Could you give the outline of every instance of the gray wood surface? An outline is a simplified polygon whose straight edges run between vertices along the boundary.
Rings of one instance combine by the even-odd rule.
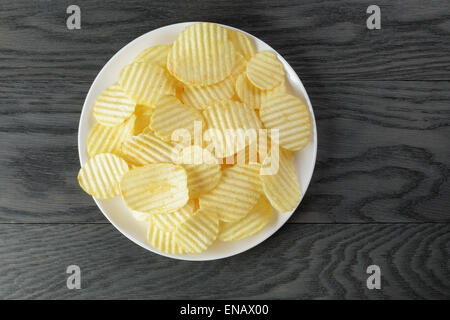
[[[0,225],[2,237],[0,251],[2,262],[0,269],[1,296],[8,299],[23,298],[91,298],[102,299],[109,298],[190,299],[195,298],[210,299],[313,299],[382,299],[407,298],[450,299],[449,268],[443,263],[450,253],[450,228],[448,224],[435,224],[289,224],[261,245],[239,255],[222,260],[207,262],[176,261],[152,254],[137,246],[121,235],[110,224],[66,225],[55,224],[23,225]],[[372,264],[380,265],[382,275],[381,290],[367,290],[366,285],[366,267]],[[67,290],[65,267],[76,263],[81,269],[81,290]]]
[[[82,30],[68,31],[65,24],[67,3],[63,1],[0,1],[0,298],[74,298],[189,298],[390,299],[450,298],[450,26],[450,2],[443,0],[377,1],[382,11],[382,30],[369,31],[365,26],[367,2],[355,0],[329,1],[232,1],[228,0],[204,1],[75,1],[81,7]],[[288,224],[268,240],[250,251],[222,261],[198,263],[171,260],[148,252],[129,241],[110,225],[89,197],[77,185],[76,177],[79,167],[77,144],[78,121],[85,96],[98,71],[115,52],[141,34],[170,23],[200,20],[222,23],[241,28],[264,40],[281,53],[299,74],[310,96],[317,120],[319,139],[318,159],[312,182],[303,202]],[[366,290],[366,267],[371,264],[380,265],[382,272],[382,290]],[[82,268],[82,290],[67,290],[65,268],[75,263]]]

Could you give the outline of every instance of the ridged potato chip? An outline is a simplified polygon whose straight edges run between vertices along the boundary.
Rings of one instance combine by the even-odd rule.
[[[87,193],[99,199],[106,199],[114,197],[120,194],[119,182],[122,177],[129,169],[127,163],[122,159],[111,153],[102,153],[88,160],[79,171],[78,176],[78,181],[83,190]]]
[[[257,53],[257,54],[251,58],[247,65],[247,76],[251,83],[256,87],[262,90],[269,90],[274,88],[280,85],[284,81],[285,75],[284,67],[282,63],[278,59],[275,53],[268,51]]]
[[[200,196],[199,201],[200,209],[210,213],[216,213],[221,221],[230,222],[238,220],[246,216],[256,204],[261,195],[262,191],[261,180],[259,175],[260,165],[253,164],[251,165],[235,165],[222,171],[222,177],[217,186],[211,191]]]
[[[178,100],[183,101],[182,98],[182,97],[184,90],[184,85],[180,82],[178,80],[175,84],[175,95]]]
[[[257,203],[245,217],[236,221],[232,222],[222,222],[218,239],[222,241],[237,241],[253,235],[257,233],[263,229],[270,221],[272,217],[273,210],[270,204],[265,197],[266,196],[261,196]]]
[[[158,65],[162,67],[166,67],[167,57],[171,47],[171,45],[157,45],[152,47],[151,47],[144,50],[135,58],[133,62],[140,62],[153,63]]]
[[[279,144],[284,148],[292,151],[296,151],[301,149],[307,145],[309,141],[311,133],[311,121],[308,108],[302,100],[294,96],[287,94],[278,94],[269,97],[261,106],[260,113],[261,119],[267,129],[279,129]]]
[[[222,81],[230,75],[234,65],[236,56],[234,46],[228,37],[227,29],[212,23],[198,23],[189,26],[179,35],[173,44],[168,56],[167,67],[171,74],[184,83],[196,86],[204,86],[213,84]]]
[[[278,155],[268,155],[261,166],[261,179],[264,193],[273,207],[281,213],[290,211],[295,209],[301,197],[301,191],[293,164],[293,153],[287,150],[280,148]],[[272,163],[278,160],[278,170],[276,170],[277,165]]]
[[[236,79],[238,76],[246,71],[246,68],[247,62],[243,56],[243,55],[238,52],[236,54],[236,60],[231,73],[230,77],[232,77],[236,82]]]
[[[232,155],[245,147],[249,143],[252,138],[257,137],[259,129],[263,127],[254,110],[247,107],[242,103],[230,100],[225,101],[220,101],[215,103],[210,107],[202,111],[207,125],[208,131],[205,138],[209,137],[219,142],[214,143],[214,155],[218,158],[224,158]],[[209,147],[207,149],[212,152]]]
[[[104,126],[97,122],[91,129],[88,135],[86,144],[87,150],[89,157],[93,157],[98,154],[103,153],[112,153],[121,156],[121,147],[123,143],[127,139],[132,136],[135,120],[135,116],[132,116],[122,124],[115,126]]]
[[[180,224],[187,220],[188,218],[194,214],[197,208],[195,201],[191,199],[186,204],[186,205],[174,212],[166,213],[154,214],[149,216],[153,224],[161,230],[171,232],[175,231],[176,227]]]
[[[204,109],[211,105],[212,102],[219,100],[227,100],[232,98],[235,94],[234,87],[234,79],[230,76],[224,80],[212,85],[208,86],[199,87],[189,86],[185,86],[184,91],[182,95],[182,99],[185,103],[198,109]]]
[[[133,130],[133,135],[135,136],[141,134],[139,133],[143,133],[146,128],[149,128],[150,120],[153,112],[153,108],[143,105],[136,105],[135,112],[136,119],[135,122]]]
[[[232,42],[235,47],[236,50],[241,53],[246,60],[248,60],[255,54],[256,50],[255,46],[253,42],[250,38],[240,31],[228,29],[229,35]]]
[[[152,116],[150,126],[157,136],[166,141],[170,141],[174,131],[178,129],[186,129],[193,137],[194,129],[194,124],[197,120],[203,127],[203,122],[204,122],[202,114],[196,109],[188,105],[182,103],[174,96],[163,96],[157,103]]]
[[[136,62],[138,63],[133,63],[123,68],[119,77],[119,84],[130,98],[138,104],[143,104],[149,106],[153,106],[163,94],[175,94],[174,81],[165,69],[155,64],[143,62]]]
[[[171,143],[163,141],[157,137],[152,133],[142,133],[137,136],[134,136],[125,141],[122,146],[122,153],[125,160],[130,163],[137,165],[143,165],[162,162],[163,163],[168,163],[172,162],[173,145]]]
[[[118,84],[115,84],[110,87],[102,92],[100,96],[96,100],[93,109],[94,116],[99,123],[105,126],[115,126],[120,124],[131,116],[135,109],[135,102],[131,101],[128,97]]]
[[[152,218],[153,215],[151,214],[141,212],[137,211],[131,211],[134,218],[139,221],[146,222],[150,222]],[[131,168],[129,169],[133,169],[135,168]]]
[[[151,164],[135,168],[123,175],[120,184],[121,195],[126,205],[132,210],[148,214],[167,213],[176,211],[185,205],[189,198],[188,194],[186,170],[183,167],[166,163],[159,163],[157,164]]]
[[[259,109],[262,103],[269,97],[275,94],[282,93],[286,92],[286,87],[283,81],[278,87],[270,90],[261,90],[252,85],[245,75],[246,74],[242,74],[237,77],[235,85],[236,92],[238,96],[240,101],[244,102],[248,107],[255,109]]]
[[[188,180],[188,185],[190,198],[196,198],[203,193],[207,192],[214,188],[218,184],[222,174],[221,167],[218,162],[218,161],[209,151],[198,146],[190,146],[185,148],[181,151],[180,156],[176,163],[181,165],[186,169]]]
[[[183,254],[184,252],[182,248],[175,242],[174,232],[170,232],[159,229],[156,225],[150,222],[148,226],[147,235],[147,241],[151,246],[160,251],[169,254]]]
[[[199,253],[205,250],[216,240],[219,230],[219,219],[215,213],[199,209],[195,214],[179,225],[178,225],[174,233],[176,242],[186,253]]]

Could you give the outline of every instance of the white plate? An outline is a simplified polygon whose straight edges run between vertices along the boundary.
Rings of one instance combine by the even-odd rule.
[[[118,230],[135,243],[146,249],[164,256],[184,260],[213,260],[228,257],[245,251],[257,245],[275,233],[289,218],[295,210],[291,212],[276,214],[272,222],[256,235],[236,242],[223,242],[217,241],[206,251],[200,254],[170,255],[161,252],[146,244],[146,224],[135,220],[119,196],[112,199],[104,200],[93,199],[105,216]],[[86,140],[90,129],[95,123],[92,110],[94,102],[101,92],[117,81],[121,69],[128,64],[144,49],[155,45],[172,43],[180,32],[187,26],[195,22],[187,22],[165,26],[142,35],[125,46],[109,60],[99,73],[91,86],[84,103],[80,119],[78,137],[78,145],[80,161],[82,166],[88,159],[86,148]],[[295,72],[285,60],[277,53],[285,68],[288,81],[291,86],[290,92],[302,98],[307,102],[312,119],[313,134],[310,143],[295,156],[294,163],[302,192],[302,199],[306,192],[312,176],[316,159],[317,145],[317,135],[314,115],[309,98],[301,81]],[[275,52],[271,47],[259,39],[243,31],[227,26],[223,26],[228,28],[241,31],[254,40],[258,51],[269,50]]]

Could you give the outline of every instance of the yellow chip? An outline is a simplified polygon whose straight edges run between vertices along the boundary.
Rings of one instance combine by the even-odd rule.
[[[257,141],[255,142],[250,144],[245,147],[246,148],[237,152],[237,153],[233,155],[233,158],[228,158],[223,162],[226,163],[231,164],[230,161],[234,164],[254,164],[259,163],[258,158],[258,143]]]
[[[153,133],[153,132],[149,126],[148,126],[144,128],[141,133],[147,134],[148,133]]]
[[[219,219],[215,213],[199,209],[195,214],[179,225],[177,227],[174,233],[176,242],[185,252],[192,253],[199,253],[205,250],[216,240],[219,230]]]
[[[86,144],[89,157],[93,157],[98,154],[103,153],[112,153],[121,156],[121,146],[125,140],[132,136],[133,129],[135,120],[135,116],[131,116],[127,121],[117,126],[104,126],[98,123],[95,124],[91,129],[88,135]]]
[[[260,176],[259,175],[260,165],[253,164],[249,165],[235,165],[222,171],[222,177],[219,183],[213,190],[208,193],[204,194],[199,197],[199,203],[200,209],[204,210],[209,213],[216,213],[222,221],[230,222],[238,220],[246,216],[256,204],[261,195],[262,189]]]
[[[106,199],[114,197],[120,194],[119,183],[121,178],[129,169],[127,163],[122,159],[111,153],[103,153],[97,155],[86,162],[80,170],[78,174],[78,182],[85,192],[99,199]]]
[[[177,82],[175,85],[175,95],[178,100],[183,101],[182,98],[184,90],[184,86],[180,83],[182,82]]]
[[[152,116],[150,126],[157,136],[166,141],[170,141],[173,132],[178,129],[186,129],[193,137],[195,121],[198,121],[203,127],[203,117],[201,113],[193,107],[183,104],[175,96],[163,96],[157,103]]]
[[[212,107],[205,109],[203,113],[208,129],[204,136],[213,142],[209,146],[213,145],[214,155],[218,158],[222,158],[230,156],[242,149],[248,144],[251,139],[257,137],[259,129],[263,127],[254,110],[247,107],[242,103],[230,100],[213,103]],[[211,152],[211,148],[206,148]]]
[[[149,223],[147,233],[147,241],[151,246],[160,251],[169,254],[183,254],[184,252],[182,248],[175,242],[174,232],[170,232],[162,230],[152,223]]]
[[[185,148],[181,151],[179,159],[176,163],[181,165],[185,168],[187,173],[190,198],[196,198],[203,193],[207,192],[214,188],[218,184],[222,174],[221,167],[218,163],[218,161],[209,151],[198,146],[190,146]]]
[[[168,142],[163,141],[157,137],[152,133],[141,133],[140,135],[132,137],[124,142],[122,148],[122,153],[125,160],[136,165],[142,165],[154,163],[165,162],[170,163],[172,160],[173,145]]]
[[[186,86],[182,95],[182,99],[185,103],[198,109],[204,109],[209,106],[210,106],[212,102],[219,100],[227,100],[232,98],[235,94],[234,89],[234,79],[231,77],[229,77],[224,80],[215,84],[208,86],[198,87],[190,86]]]
[[[150,222],[151,219],[153,215],[136,211],[131,211],[134,218],[139,221],[146,222]],[[131,169],[133,169],[132,167]]]
[[[286,89],[284,82],[276,88],[269,90],[261,90],[252,85],[245,75],[246,74],[242,74],[237,77],[235,86],[236,92],[240,100],[245,103],[249,107],[255,109],[259,109],[262,103],[269,97],[275,94],[284,93]]]
[[[234,65],[236,56],[234,46],[228,37],[227,29],[211,23],[198,23],[189,26],[179,35],[173,44],[168,56],[167,67],[171,74],[184,83],[196,86],[204,86],[213,84],[222,81],[230,75]]]
[[[275,53],[268,51],[257,53],[257,54],[251,58],[247,65],[247,76],[251,83],[256,87],[262,90],[269,90],[274,88],[278,86],[283,82],[285,77],[285,73],[283,65],[278,59]]]
[[[133,135],[138,135],[143,132],[147,128],[149,129],[150,120],[153,112],[153,110],[151,107],[143,105],[137,105],[135,109],[135,112],[136,118],[133,130]]]
[[[151,106],[158,101],[159,97],[165,94],[170,94],[174,93],[174,81],[165,69],[155,64],[141,62],[133,63],[123,68],[119,77],[119,84],[130,98],[138,104],[143,104],[149,106]]]
[[[194,200],[189,200],[184,207],[181,208],[174,212],[168,213],[154,214],[149,216],[153,224],[161,230],[171,232],[175,231],[176,227],[185,221],[194,214],[197,208]]]
[[[230,38],[236,50],[242,54],[244,58],[248,60],[255,54],[256,50],[255,46],[253,42],[250,38],[240,31],[228,29],[229,34]]]
[[[279,129],[279,144],[284,148],[292,151],[296,151],[301,149],[307,145],[309,141],[311,133],[311,121],[308,109],[305,103],[300,99],[294,96],[287,94],[278,94],[270,97],[261,105],[260,114],[261,119],[267,129]]]
[[[242,54],[238,53],[236,53],[236,60],[231,73],[230,77],[232,77],[236,82],[236,78],[241,74],[245,72],[246,70],[247,61],[245,59]]]
[[[102,92],[100,96],[96,100],[93,109],[94,116],[99,123],[106,126],[115,126],[122,123],[131,116],[135,109],[135,103],[127,97],[125,93],[118,84],[115,84],[110,87]]]
[[[261,179],[264,192],[267,198],[273,207],[280,212],[288,212],[295,209],[301,197],[301,191],[292,161],[293,153],[289,151],[280,148],[278,155],[267,156],[261,167]]]
[[[140,62],[153,63],[158,65],[162,67],[166,67],[167,57],[171,47],[171,45],[157,45],[152,47],[151,47],[144,50],[135,58],[133,62]]]
[[[127,172],[122,178],[120,183],[121,195],[127,206],[132,210],[144,213],[151,214],[169,212],[173,212],[181,208],[187,203],[188,199],[187,176],[184,168],[176,165],[164,163],[151,164],[135,168]]]
[[[272,217],[272,212],[273,210],[270,204],[264,196],[262,195],[257,203],[245,217],[239,220],[232,222],[221,222],[221,229],[219,235],[219,240],[224,241],[237,241],[255,234],[262,230],[270,221]]]

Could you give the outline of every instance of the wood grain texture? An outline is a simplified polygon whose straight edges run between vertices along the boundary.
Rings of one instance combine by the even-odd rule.
[[[305,83],[312,101],[318,126],[318,160],[311,185],[302,204],[289,222],[449,222],[450,193],[450,148],[448,143],[450,136],[449,81],[383,81],[319,82],[309,81]],[[90,197],[79,188],[76,178],[79,167],[77,147],[77,131],[82,102],[90,84],[85,82],[29,81],[20,84],[0,82],[0,182],[0,222],[106,222]]]
[[[0,4],[0,78],[15,81],[30,79],[87,80],[91,81],[109,58],[122,47],[138,36],[156,28],[183,21],[210,21],[227,24],[247,31],[267,42],[282,54],[303,79],[324,80],[353,80],[357,79],[372,80],[400,79],[429,80],[450,79],[450,3],[446,0],[376,1],[382,11],[382,29],[374,31],[366,29],[366,9],[371,3],[361,0],[319,1],[313,0],[293,1],[289,0],[273,1],[266,0],[248,1],[233,0],[191,1],[187,6],[185,1],[145,0],[119,1],[77,1],[82,13],[82,30],[70,31],[65,25],[67,2],[42,0],[33,1],[23,0],[10,1],[2,0]]]
[[[420,299],[425,298],[450,299],[450,271],[448,261],[450,253],[450,228],[448,224],[336,225],[289,225],[284,227],[271,238],[247,252],[227,259],[209,262],[191,262],[168,259],[146,251],[126,239],[110,225],[0,225],[1,238],[0,255],[2,259],[0,266],[0,299],[43,299],[119,298],[130,299],[142,298],[151,299],[332,299],[390,299],[397,298]],[[381,290],[368,290],[366,286],[366,268],[374,263],[381,267],[382,285]],[[81,268],[82,281],[80,290],[67,290],[65,269],[73,263]]]
[[[370,2],[359,0],[248,1],[232,0],[198,1],[94,1],[80,0],[75,3],[81,7],[82,30],[69,31],[65,26],[67,2],[41,0],[0,1],[0,299],[26,298],[77,299],[83,298],[220,299],[260,298],[265,299],[450,299],[450,107],[450,2],[446,0],[377,1],[382,13],[382,30],[369,31],[366,27],[366,9]],[[319,139],[317,164],[311,185],[301,205],[288,224],[264,243],[245,253],[223,260],[211,262],[186,262],[167,259],[141,249],[123,236],[105,219],[90,197],[79,188],[76,179],[78,168],[77,133],[82,104],[92,82],[105,63],[122,47],[138,36],[159,27],[183,21],[212,21],[238,27],[262,39],[283,55],[303,80],[312,102],[317,122]],[[82,270],[82,290],[71,291],[66,288],[66,266],[78,264]],[[380,265],[382,272],[382,290],[366,290],[366,267],[371,264]]]
[[[318,125],[318,158],[311,186],[298,213],[293,220],[299,222],[353,222],[450,221],[449,209],[450,205],[450,110],[449,105],[450,97],[450,82],[408,81],[353,81],[334,83],[305,83],[311,98]]]

